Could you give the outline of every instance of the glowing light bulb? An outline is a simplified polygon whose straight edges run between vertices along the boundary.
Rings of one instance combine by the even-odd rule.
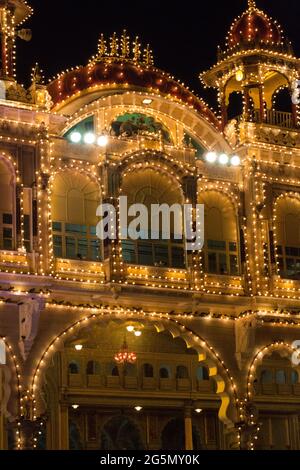
[[[239,69],[241,70],[237,70],[236,75],[236,80],[239,82],[243,80],[244,78],[244,74],[243,70]]]
[[[221,154],[219,157],[219,163],[223,165],[224,165],[228,164],[229,160],[229,159],[228,155],[224,154]]]
[[[82,137],[82,136],[79,131],[75,131],[70,134],[70,139],[72,143],[79,143],[81,141]]]
[[[101,147],[106,147],[108,144],[109,140],[107,135],[102,135],[100,136],[99,136],[97,140],[97,144]]]
[[[239,166],[241,162],[240,157],[236,155],[235,155],[231,158],[230,162],[232,166]]]
[[[78,410],[79,406],[78,404],[74,404],[73,403],[72,408],[76,410],[77,408]]]
[[[81,351],[83,348],[84,347],[80,344],[76,344],[75,346],[75,350],[77,351]]]
[[[134,333],[136,337],[140,337],[142,334],[142,332],[138,330],[134,332]]]
[[[134,409],[139,412],[144,408],[140,406],[136,406]]]
[[[210,163],[215,163],[217,159],[217,154],[214,152],[208,152],[205,157],[206,161]]]
[[[127,327],[127,331],[129,332],[133,332],[134,331],[134,327],[130,325],[128,326]]]
[[[95,143],[96,137],[94,133],[90,132],[89,132],[84,135],[84,142],[87,144],[91,144]]]
[[[141,102],[145,105],[150,105],[151,104],[153,100],[149,98],[146,98]]]

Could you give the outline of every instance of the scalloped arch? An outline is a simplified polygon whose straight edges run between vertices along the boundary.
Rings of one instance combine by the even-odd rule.
[[[149,314],[143,314],[142,318],[135,314],[124,314],[123,320],[130,319],[130,321],[136,320],[142,324],[144,323],[151,324],[158,333],[165,331],[170,333],[173,338],[181,338],[185,343],[188,349],[193,348],[197,353],[199,361],[208,368],[210,377],[216,382],[216,393],[221,400],[221,404],[219,410],[219,419],[227,426],[232,428],[234,420],[228,414],[231,403],[237,413],[237,396],[236,389],[229,371],[220,357],[215,353],[213,348],[200,336],[190,329],[181,324],[175,320],[161,318],[157,319]],[[96,314],[92,314],[81,319],[70,325],[58,334],[58,335],[47,347],[44,351],[32,373],[31,388],[32,393],[36,396],[41,388],[37,385],[39,380],[44,380],[44,369],[42,373],[41,368],[45,368],[55,351],[55,347],[59,341],[61,346],[61,341],[64,343],[68,336],[76,330],[86,326],[88,322],[94,320],[106,324],[116,318],[119,312],[114,314],[110,311],[109,313]]]

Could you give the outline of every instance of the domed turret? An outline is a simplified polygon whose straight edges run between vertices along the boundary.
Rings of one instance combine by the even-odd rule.
[[[226,46],[229,48],[233,48],[240,45],[246,45],[250,43],[254,45],[264,45],[270,47],[284,45],[283,31],[278,23],[256,7],[254,0],[248,0],[248,9],[239,17],[232,24],[228,35],[226,39]]]
[[[205,86],[217,88],[221,111],[223,128],[232,120],[261,123],[267,123],[274,126],[294,128],[298,126],[297,110],[291,99],[291,91],[298,76],[299,60],[294,56],[291,45],[284,36],[281,28],[278,23],[262,11],[258,9],[254,0],[248,0],[248,8],[234,21],[226,38],[225,47],[218,50],[218,63],[200,76]]]

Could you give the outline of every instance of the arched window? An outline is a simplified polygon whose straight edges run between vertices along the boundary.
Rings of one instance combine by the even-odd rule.
[[[287,197],[279,200],[277,206],[277,251],[280,273],[281,277],[292,279],[300,279],[300,202],[295,198]]]
[[[210,191],[200,194],[200,203],[204,204],[205,208],[205,230],[204,263],[205,271],[208,273],[226,275],[238,275],[240,270],[237,223],[237,219],[234,207],[230,199],[217,191]]]
[[[169,367],[165,366],[162,366],[159,371],[159,375],[161,379],[169,379],[171,375]]]
[[[205,366],[201,366],[197,368],[197,379],[200,381],[208,381],[209,379],[209,372],[208,368],[204,367]]]
[[[119,371],[118,367],[115,362],[111,362],[105,365],[107,366],[105,367],[107,375],[112,376],[119,376]]]
[[[292,370],[291,373],[291,383],[294,385],[298,383],[299,381],[299,376],[297,371],[296,370]]]
[[[273,95],[273,105],[275,110],[284,113],[292,113],[292,99],[291,94],[287,86],[283,86],[276,90],[276,91]]]
[[[286,384],[287,382],[286,372],[283,370],[277,370],[275,376],[276,384],[281,385]]]
[[[260,377],[260,382],[263,384],[269,384],[273,383],[273,374],[271,370],[267,369],[266,369],[262,371]]]
[[[154,375],[153,366],[150,364],[147,363],[143,365],[143,376],[147,378],[152,378]]]
[[[12,172],[9,167],[4,160],[0,159],[0,192],[1,196],[0,201],[0,249],[7,250],[12,250],[15,248],[14,233],[14,199],[15,193],[14,180],[14,176]]]
[[[71,361],[73,362],[70,362],[68,367],[69,373],[70,374],[79,374],[80,370],[79,364],[75,361]]]
[[[179,379],[188,379],[189,377],[189,375],[188,370],[186,366],[180,365],[181,366],[177,366],[176,371],[176,378]]]
[[[100,368],[100,364],[96,361],[92,361],[92,360],[87,363],[86,371],[87,375],[99,375],[101,370]]]
[[[228,120],[233,120],[231,119],[237,118],[243,114],[243,96],[241,92],[236,92],[231,93],[229,97],[229,101],[227,111],[227,116]]]
[[[60,258],[98,261],[102,260],[101,245],[96,233],[96,226],[98,222],[96,215],[96,211],[100,201],[100,195],[98,186],[86,176],[81,174],[69,171],[66,171],[55,176],[53,184],[52,203],[53,237],[54,256]]]
[[[122,195],[128,197],[128,207],[134,204],[143,204],[147,209],[146,220],[147,226],[143,231],[140,227],[136,228],[140,235],[139,239],[134,241],[129,233],[129,239],[122,242],[122,252],[124,261],[129,264],[135,264],[147,266],[185,268],[185,253],[182,234],[183,230],[182,221],[183,220],[180,213],[181,209],[182,196],[179,188],[170,177],[151,169],[141,171],[127,174],[123,181],[122,188]],[[175,217],[173,211],[170,217],[156,216],[151,217],[152,205],[162,205],[162,203],[170,207],[174,205],[180,206]],[[129,229],[131,224],[137,217],[129,217]],[[170,224],[169,234],[167,225],[170,220]]]

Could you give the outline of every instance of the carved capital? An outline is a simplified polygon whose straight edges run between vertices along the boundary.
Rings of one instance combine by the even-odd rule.
[[[19,348],[24,361],[26,361],[32,347],[37,334],[39,322],[40,314],[44,307],[44,300],[37,298],[27,298],[19,304]]]

